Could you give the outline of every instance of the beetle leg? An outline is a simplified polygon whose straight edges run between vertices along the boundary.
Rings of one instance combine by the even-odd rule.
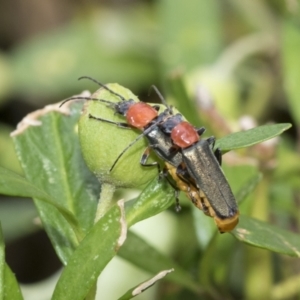
[[[140,160],[140,164],[145,167],[147,167],[156,166],[158,170],[159,175],[161,173],[161,169],[160,166],[158,162],[146,163],[149,157],[151,149],[150,147],[147,147],[142,155]]]
[[[220,167],[222,163],[222,153],[220,149],[221,148],[217,148],[214,152],[216,159],[217,157],[217,162],[218,160]]]
[[[176,171],[176,175],[184,182],[188,185],[190,184],[190,180],[191,178],[187,170],[185,165],[182,163],[177,167]]]
[[[178,195],[179,197],[179,190],[177,189],[175,189],[175,209],[177,213],[181,210],[181,206],[180,205]]]
[[[131,129],[131,127],[126,123],[120,122],[116,122],[109,120],[98,117],[92,116],[94,115],[89,114],[89,118],[94,119],[100,121],[102,121],[108,123],[113,124],[119,127],[127,129]]]
[[[222,163],[222,153],[220,149],[218,148],[214,150],[214,154],[216,158],[219,163],[220,166]],[[209,137],[207,140],[207,142],[210,144],[208,145],[212,145],[212,150],[214,147],[215,143],[215,139],[212,135],[212,137]]]

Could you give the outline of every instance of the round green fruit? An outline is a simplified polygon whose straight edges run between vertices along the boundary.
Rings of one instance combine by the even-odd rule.
[[[127,150],[124,153],[110,172],[110,170],[118,157],[127,146],[143,133],[139,130],[130,128],[125,129],[104,121],[96,120],[89,117],[90,114],[95,117],[104,119],[115,122],[126,123],[125,117],[115,113],[114,109],[107,103],[95,100],[88,100],[85,104],[79,122],[79,137],[83,156],[89,168],[97,177],[100,182],[112,185],[117,188],[122,187],[141,187],[146,184],[156,176],[158,176],[158,171],[156,167],[145,167],[141,166],[140,161],[142,155],[147,145],[147,140],[143,136]],[[113,102],[121,102],[120,98],[101,87],[90,97]],[[131,91],[117,84],[108,84],[106,86],[126,99],[132,99],[138,102],[139,100]],[[148,162],[158,161],[158,159],[152,151]]]

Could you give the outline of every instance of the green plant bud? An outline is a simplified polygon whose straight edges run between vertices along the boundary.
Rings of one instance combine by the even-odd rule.
[[[125,117],[115,113],[114,109],[107,104],[96,100],[86,101],[79,123],[79,137],[83,155],[88,167],[97,177],[100,182],[109,184],[116,187],[141,187],[158,175],[158,170],[155,166],[151,167],[145,167],[141,166],[140,161],[142,155],[147,146],[147,141],[144,136],[135,143],[124,153],[111,172],[110,169],[122,151],[143,132],[136,129],[125,129],[109,123],[89,118],[89,114],[97,117],[116,122],[126,123]],[[129,90],[117,84],[109,84],[106,86],[126,99],[132,99],[139,101],[137,97]],[[102,99],[113,102],[118,102],[122,100],[101,87],[91,97],[93,98]],[[159,161],[152,150],[148,162]]]

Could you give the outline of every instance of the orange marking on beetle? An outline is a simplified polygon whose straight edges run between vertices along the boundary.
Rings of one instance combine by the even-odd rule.
[[[136,128],[137,128],[141,129],[148,125],[150,122],[158,116],[158,112],[151,106],[143,102],[139,102],[130,106],[126,114],[127,123]]]
[[[199,136],[195,128],[189,123],[185,121],[183,121],[174,127],[171,133],[171,139],[173,140],[174,144],[181,148],[185,148],[192,145],[197,142],[199,141]]]

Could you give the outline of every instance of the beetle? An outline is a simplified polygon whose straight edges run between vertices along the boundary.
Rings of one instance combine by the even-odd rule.
[[[102,99],[83,97],[75,97],[78,99],[95,100],[109,104],[116,112],[122,115],[126,118],[127,122],[115,122],[89,115],[90,119],[111,123],[123,128],[134,127],[144,131],[140,135],[122,151],[110,169],[112,171],[117,162],[127,149],[133,145],[137,140],[144,136],[148,139],[149,145],[144,152],[141,158],[140,163],[144,166],[152,166],[156,165],[161,175],[159,163],[157,162],[147,164],[147,160],[149,156],[150,149],[153,149],[157,156],[164,160],[165,166],[164,174],[169,173],[177,186],[175,186],[169,181],[175,189],[176,209],[180,209],[178,202],[178,190],[184,191],[197,208],[204,210],[202,211],[213,218],[218,227],[220,232],[225,232],[230,231],[235,227],[238,222],[239,212],[233,194],[221,168],[221,151],[217,149],[213,151],[215,140],[213,137],[206,139],[199,139],[205,130],[203,127],[197,129],[191,124],[184,120],[181,114],[173,114],[172,107],[168,106],[164,99],[157,89],[153,87],[166,108],[163,112],[159,113],[159,105],[152,106],[146,103],[140,102],[136,102],[131,99],[126,99],[121,95],[113,91],[104,85],[89,77],[82,77],[90,79],[98,84],[113,94],[120,98],[120,102],[115,103]],[[71,98],[63,102],[62,104],[73,99]]]
[[[239,212],[238,207],[231,189],[221,168],[218,159],[213,151],[213,147],[215,143],[215,139],[211,137],[207,139],[202,139],[191,146],[181,149],[183,164],[187,170],[187,172],[193,180],[188,180],[196,185],[197,190],[201,191],[198,195],[204,212],[213,217],[216,224],[220,232],[227,232],[233,230],[237,224],[239,219]],[[182,173],[182,165],[180,165],[176,170],[176,174],[180,177]],[[192,195],[195,199],[195,194]]]
[[[161,126],[162,131],[170,136],[175,146],[177,146],[182,155],[182,162],[177,168],[175,172],[177,176],[182,181],[189,183],[199,191],[198,195],[193,192],[188,195],[194,204],[198,207],[200,202],[203,211],[207,214],[214,218],[220,232],[225,232],[233,230],[238,223],[239,215],[238,207],[231,189],[220,166],[222,157],[220,149],[213,150],[215,143],[215,138],[211,137],[207,139],[201,139],[194,135],[192,125],[182,120],[182,116],[179,115],[168,118]],[[174,170],[169,168],[169,173],[171,173],[175,181],[177,180],[174,174]],[[183,183],[177,182],[178,187]]]
[[[114,95],[120,98],[120,101],[115,103],[104,99],[85,97],[68,98],[59,105],[61,106],[68,101],[76,99],[94,100],[108,104],[115,112],[125,117],[127,122],[116,122],[94,116],[89,113],[89,118],[104,122],[110,123],[122,128],[134,127],[141,130],[142,134],[129,144],[119,155],[109,170],[111,173],[118,161],[128,148],[129,148],[139,139],[144,136],[147,138],[149,145],[145,150],[141,157],[140,161],[141,165],[146,167],[157,166],[160,177],[164,176],[173,187],[175,189],[176,209],[179,212],[180,208],[178,197],[178,192],[179,188],[176,186],[180,179],[176,178],[175,185],[170,181],[166,175],[166,167],[164,172],[161,171],[160,166],[158,162],[146,163],[150,154],[150,150],[153,149],[157,156],[165,162],[167,162],[177,168],[182,161],[182,155],[174,145],[170,137],[164,133],[160,127],[160,124],[166,124],[163,126],[167,128],[183,119],[180,114],[173,115],[172,107],[167,104],[162,96],[155,86],[152,86],[166,107],[166,108],[163,112],[159,113],[160,106],[156,105],[152,106],[143,102],[137,102],[132,99],[126,99],[121,95],[113,91],[101,83],[89,77],[80,77],[83,78],[87,78],[97,83]],[[198,136],[202,135],[206,129],[202,127],[197,129],[191,126],[190,130],[194,140],[199,140]],[[166,123],[169,118],[173,119],[174,115],[174,122]],[[183,183],[179,186],[183,187]]]

